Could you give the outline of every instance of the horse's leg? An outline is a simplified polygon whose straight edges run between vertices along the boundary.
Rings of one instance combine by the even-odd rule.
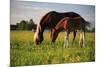
[[[76,32],[78,31],[73,31],[73,35],[74,35],[72,42],[72,48],[74,45],[74,41],[76,36]]]
[[[54,44],[55,42],[56,41],[52,38],[54,38],[53,34],[54,36],[53,29],[51,29],[50,38],[51,36],[51,44]]]
[[[82,47],[82,32],[80,32],[79,35],[79,48]]]
[[[82,31],[81,30],[80,35],[79,46],[80,47],[82,48],[84,45],[84,32]]]
[[[52,39],[52,30],[51,28],[50,36]]]
[[[83,47],[85,47],[85,32],[81,33],[83,34]]]
[[[69,43],[69,33],[71,32],[67,31],[66,34],[65,38],[65,42],[64,47],[67,48]]]
[[[52,45],[52,30],[51,28],[50,33],[51,43]]]

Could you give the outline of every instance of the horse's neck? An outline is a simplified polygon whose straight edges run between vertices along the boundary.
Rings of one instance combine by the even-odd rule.
[[[42,36],[43,35],[44,29],[44,27],[39,25],[37,29],[37,31],[39,34],[40,32]]]

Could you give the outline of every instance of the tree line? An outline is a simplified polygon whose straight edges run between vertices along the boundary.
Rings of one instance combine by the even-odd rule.
[[[37,23],[36,25],[32,19],[28,20],[30,21],[22,20],[18,23],[15,24],[17,25],[10,25],[10,30],[31,30],[35,31],[37,26]]]
[[[36,31],[37,23],[36,25],[32,19],[28,20],[30,21],[22,20],[18,23],[15,24],[17,25],[10,25],[10,30],[27,30]],[[84,31],[91,32],[95,32],[95,27],[90,30],[86,28],[86,30]],[[47,30],[50,28],[46,27]]]

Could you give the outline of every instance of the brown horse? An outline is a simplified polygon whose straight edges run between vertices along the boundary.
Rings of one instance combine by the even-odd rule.
[[[85,20],[83,18],[79,17],[72,18],[68,17],[64,17],[66,18],[61,19],[55,27],[54,29],[53,27],[52,35],[53,33],[53,37],[50,37],[55,40],[57,37],[60,31],[65,30],[66,31],[66,35],[65,40],[64,47],[68,47],[68,43],[69,37],[70,32],[73,32],[74,36],[73,38],[72,45],[73,47],[73,43],[75,39],[77,30],[81,31],[80,32],[80,38],[79,43],[79,47],[83,47],[84,45],[85,39],[84,41],[85,29],[85,25],[86,27],[88,22],[85,22]]]
[[[51,30],[51,39],[53,43],[54,43],[58,35],[58,34],[60,31],[54,31],[56,25],[59,24],[60,20],[63,19],[64,17],[68,17],[73,19],[74,18],[80,17],[78,20],[80,20],[83,19],[84,21],[80,21],[80,24],[81,22],[85,22],[85,20],[78,14],[74,12],[58,13],[59,12],[52,11],[47,13],[46,15],[44,15],[37,27],[37,30],[34,36],[34,40],[36,44],[40,44],[43,41],[43,32],[44,32],[44,30],[47,27]],[[73,24],[74,22],[71,23],[71,26],[69,25],[71,27],[71,26],[73,27],[75,25]],[[73,28],[70,30],[70,27],[68,32],[68,35],[72,29],[73,30],[74,28]],[[85,23],[83,23],[81,25],[83,25],[82,27],[84,26],[84,28],[85,28]],[[76,30],[74,30],[74,35],[76,34]],[[85,29],[82,28],[85,31]],[[73,20],[74,21],[74,20]],[[78,25],[78,24],[77,24]],[[77,26],[76,27],[77,27]]]

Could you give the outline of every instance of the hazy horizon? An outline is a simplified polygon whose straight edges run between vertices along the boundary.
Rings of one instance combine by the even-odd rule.
[[[91,5],[83,5],[69,4],[55,3],[49,3],[41,2],[27,1],[19,1],[11,0],[11,6],[10,4],[11,14],[11,19],[10,24],[14,24],[18,23],[22,20],[25,20],[30,21],[28,20],[33,19],[33,21],[37,24],[38,24],[43,15],[44,15],[50,11],[65,12],[75,12],[79,14],[87,21],[91,22],[93,25],[94,27],[95,23],[95,6]]]

